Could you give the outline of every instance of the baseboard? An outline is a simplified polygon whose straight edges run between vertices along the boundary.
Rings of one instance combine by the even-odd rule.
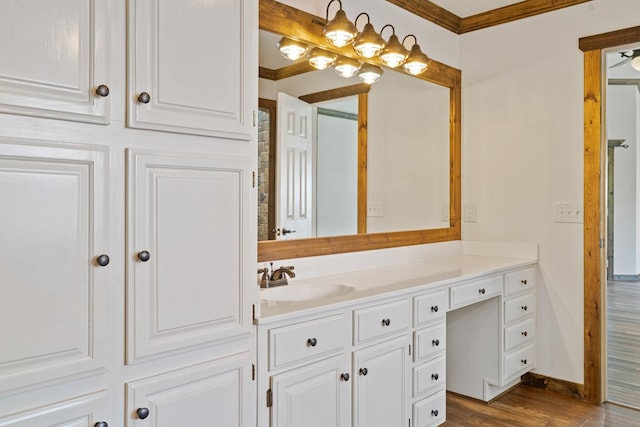
[[[584,385],[553,378],[533,373],[528,373],[523,375],[521,379],[523,384],[536,388],[550,391],[574,397],[584,398]]]
[[[617,275],[613,274],[613,280],[616,281],[632,281],[630,282],[640,281],[640,274],[630,275]]]

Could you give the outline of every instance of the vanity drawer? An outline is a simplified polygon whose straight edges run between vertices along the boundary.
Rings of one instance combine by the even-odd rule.
[[[478,280],[472,282],[450,287],[451,297],[451,307],[456,308],[490,298],[501,293],[503,284],[502,277],[501,275]]]
[[[414,326],[419,327],[425,325],[434,321],[444,319],[448,305],[447,293],[443,290],[427,294],[414,297],[413,303],[414,307]]]
[[[528,268],[512,272],[505,274],[505,296],[510,296],[518,293],[527,291],[535,287],[535,271],[533,267]]]
[[[505,323],[507,324],[525,317],[534,313],[535,313],[535,304],[536,302],[534,293],[530,293],[505,301]]]
[[[339,314],[333,316],[316,319],[278,328],[270,329],[268,333],[269,365],[270,370],[286,366],[293,363],[344,350],[348,342],[348,327],[345,315]]]
[[[533,343],[521,349],[505,355],[504,362],[504,381],[506,382],[510,381],[512,377],[520,375],[534,368],[535,362],[535,349]]]
[[[415,349],[414,354],[414,361],[427,360],[437,355],[445,350],[446,346],[446,325],[443,323],[415,332],[414,335],[414,345]]]
[[[354,344],[358,344],[364,342],[408,329],[410,321],[411,306],[407,298],[402,300],[383,304],[354,311]]]
[[[428,396],[441,389],[444,389],[446,382],[446,357],[443,356],[436,359],[413,368],[413,397],[424,396]]]
[[[414,427],[429,427],[438,425],[442,423],[446,420],[446,395],[444,390],[430,397],[417,402],[413,404],[413,409],[412,414],[413,422],[411,425]]]
[[[535,336],[535,318],[532,317],[524,321],[505,328],[505,351],[509,351],[527,342],[530,342]]]

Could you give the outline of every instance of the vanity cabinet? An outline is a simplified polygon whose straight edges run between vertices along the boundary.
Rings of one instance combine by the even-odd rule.
[[[67,0],[60,3],[47,0],[3,2],[0,23],[0,50],[3,54],[3,59],[0,63],[0,112],[5,113],[105,124],[110,122],[110,87],[111,83],[110,34],[112,24],[108,1]]]
[[[130,127],[249,140],[253,139],[257,85],[257,9],[252,0],[240,0],[219,2],[171,0],[133,0],[129,3],[128,54],[128,86],[127,91],[128,123]]]

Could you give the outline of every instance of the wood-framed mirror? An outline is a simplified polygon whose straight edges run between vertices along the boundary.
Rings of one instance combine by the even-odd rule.
[[[336,236],[306,238],[290,240],[258,241],[258,262],[379,249],[456,240],[460,240],[461,216],[461,186],[460,182],[461,168],[461,72],[454,68],[432,60],[427,71],[417,78],[447,89],[449,95],[448,128],[448,170],[449,174],[448,191],[448,227],[382,232]],[[259,29],[273,33],[287,36],[302,42],[336,52],[345,56],[355,57],[355,53],[349,48],[338,49],[327,44],[322,36],[322,29],[324,19],[273,0],[260,0]],[[367,132],[366,122],[364,128],[361,124],[359,132]],[[375,59],[367,61],[379,65]],[[398,72],[387,69],[391,73]]]

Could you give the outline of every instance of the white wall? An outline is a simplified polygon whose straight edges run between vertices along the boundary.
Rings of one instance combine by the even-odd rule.
[[[639,95],[637,86],[607,86],[606,103],[607,139],[623,140],[627,148],[619,147],[614,149],[614,205],[613,226],[614,244],[613,271],[614,275],[634,276],[640,272],[638,244],[639,220],[637,206],[639,200],[638,193],[640,189],[638,185],[638,164],[640,152],[637,147],[637,142],[636,138],[639,114],[637,107]],[[640,72],[636,73],[640,79]]]
[[[553,223],[553,204],[560,201],[583,201],[583,54],[578,48],[578,38],[638,25],[638,0],[595,0],[543,15],[466,34],[460,38],[463,76],[463,202],[476,202],[478,223],[463,225],[463,238],[472,240],[535,241],[539,243],[541,279],[538,294],[538,373],[583,384],[583,239],[582,224]]]

